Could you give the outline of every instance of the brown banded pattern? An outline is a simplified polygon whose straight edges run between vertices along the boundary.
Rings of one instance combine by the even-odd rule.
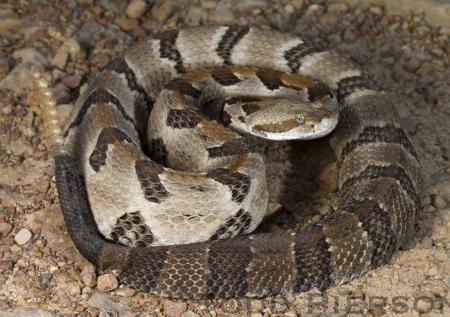
[[[244,200],[250,189],[250,179],[247,175],[234,171],[222,168],[218,168],[207,173],[207,176],[212,178],[221,183],[228,186],[232,193],[232,200],[240,203]]]
[[[116,107],[119,112],[125,120],[133,124],[133,126],[136,126],[135,121],[127,113],[123,107],[118,99],[112,94],[106,90],[102,89],[98,89],[88,96],[81,108],[78,112],[76,118],[71,122],[69,126],[66,130],[64,136],[67,137],[69,131],[75,127],[79,126],[82,122],[84,118],[90,107],[98,103],[111,104]]]
[[[141,185],[145,197],[148,201],[156,203],[160,203],[171,194],[165,189],[160,180],[158,176],[163,170],[162,166],[156,163],[149,160],[137,160],[135,163],[135,168],[137,177]]]
[[[217,54],[222,57],[224,65],[231,65],[231,59],[230,61],[231,54],[233,49],[237,44],[251,29],[247,26],[230,26],[222,37],[220,41],[216,50]]]
[[[175,62],[175,68],[178,72],[183,73],[185,72],[185,68],[182,60],[181,55],[176,46],[176,42],[178,35],[178,30],[173,30],[171,31],[167,31],[157,36],[160,41],[159,45],[160,47],[160,54],[161,58],[166,58],[174,62]]]
[[[101,130],[99,137],[98,135],[96,146],[94,150],[90,156],[89,159],[90,166],[97,172],[100,170],[100,167],[104,166],[106,161],[106,153],[108,149],[108,145],[113,144],[116,142],[120,143],[126,141],[127,143],[137,147],[128,135],[124,132],[118,128],[105,128]]]
[[[126,61],[122,58],[115,58],[105,65],[103,69],[117,72],[117,73],[125,75],[126,82],[130,90],[135,91],[137,94],[134,104],[134,118],[135,118],[139,135],[144,135],[148,118],[153,106],[154,101],[151,98],[146,91],[143,86],[139,84],[135,74],[133,70],[129,67]]]

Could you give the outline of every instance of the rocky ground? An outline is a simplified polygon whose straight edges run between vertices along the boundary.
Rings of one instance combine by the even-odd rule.
[[[450,30],[429,24],[423,14],[404,11],[403,15],[392,15],[382,7],[353,1],[351,6],[344,1],[296,0],[269,1],[257,0],[229,1],[155,1],[71,0],[55,1],[9,0],[0,3],[0,312],[0,316],[180,316],[185,317],[208,316],[344,316],[350,313],[363,316],[450,316],[450,74],[449,60],[450,44]],[[53,92],[59,103],[58,110],[62,120],[66,118],[80,89],[97,69],[130,45],[149,35],[176,26],[228,23],[249,24],[297,33],[321,44],[339,49],[342,53],[369,70],[381,83],[395,104],[403,125],[408,131],[421,159],[425,179],[424,208],[417,223],[416,245],[410,250],[397,253],[390,263],[348,284],[328,290],[322,296],[316,289],[304,294],[254,300],[172,301],[119,287],[113,275],[98,272],[78,254],[66,232],[59,209],[53,176],[53,164],[42,133],[42,117],[30,88],[29,65],[44,64],[51,74],[55,84]],[[298,143],[259,144],[266,154],[271,195],[271,210],[279,209],[279,201],[287,202],[282,211],[269,218],[261,230],[277,230],[295,221],[299,225],[319,219],[329,211],[335,200],[335,194],[327,192],[328,171],[333,170],[333,157],[323,141],[306,145]],[[430,1],[430,6],[448,5],[448,1]]]

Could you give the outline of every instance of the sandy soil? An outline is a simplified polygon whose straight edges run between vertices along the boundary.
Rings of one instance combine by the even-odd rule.
[[[276,1],[250,0],[225,2],[192,0],[144,2],[140,1],[85,0],[41,1],[3,1],[0,5],[0,309],[0,316],[253,316],[419,316],[450,316],[450,106],[449,29],[440,27],[435,14],[431,25],[421,12],[410,14],[411,7],[401,15],[386,12],[383,7],[351,0],[351,6],[344,1]],[[172,301],[124,288],[116,288],[114,278],[108,275],[101,277],[77,251],[68,236],[60,213],[53,176],[53,163],[42,133],[42,117],[33,95],[29,93],[30,83],[28,68],[34,64],[44,64],[53,77],[55,86],[53,92],[59,103],[58,110],[62,121],[66,118],[81,88],[98,68],[132,44],[149,35],[174,27],[207,24],[251,24],[300,34],[317,43],[337,49],[373,74],[393,100],[402,123],[409,133],[421,159],[424,177],[423,211],[418,219],[415,243],[410,249],[398,252],[388,264],[346,285],[331,289],[321,295],[316,289],[302,294],[255,300]],[[291,225],[299,226],[323,218],[335,204],[335,194],[323,190],[316,178],[321,172],[328,181],[332,175],[325,173],[334,159],[324,140],[307,144],[295,142],[274,144],[257,142],[266,155],[271,196],[270,211],[278,210],[282,201],[285,208],[267,219],[260,230],[278,230]],[[448,9],[449,1],[435,1],[429,4],[439,12],[439,4]]]

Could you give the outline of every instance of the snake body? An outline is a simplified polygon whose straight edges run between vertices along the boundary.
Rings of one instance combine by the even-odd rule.
[[[140,44],[106,65],[90,83],[78,100],[65,131],[66,156],[56,156],[56,176],[61,205],[67,228],[81,253],[101,269],[114,271],[124,285],[163,296],[191,298],[260,297],[289,292],[301,292],[316,287],[321,290],[350,280],[387,262],[398,248],[409,240],[420,204],[420,167],[416,153],[405,131],[399,126],[392,104],[370,77],[357,66],[333,51],[318,48],[294,35],[241,26],[208,26],[165,32]],[[263,161],[246,139],[213,121],[249,123],[252,114],[265,101],[255,97],[241,101],[237,95],[228,110],[223,98],[245,82],[245,76],[254,78],[268,94],[306,94],[310,100],[327,98],[329,90],[338,97],[339,123],[329,139],[338,161],[339,173],[339,208],[322,222],[301,229],[275,233],[237,236],[252,231],[262,219],[267,200]],[[281,123],[259,123],[251,126],[264,135],[299,126],[290,119]],[[209,120],[185,105],[199,99],[216,101],[208,105]],[[145,156],[140,146],[148,147],[155,160]],[[213,86],[206,97],[199,88],[205,85]]]

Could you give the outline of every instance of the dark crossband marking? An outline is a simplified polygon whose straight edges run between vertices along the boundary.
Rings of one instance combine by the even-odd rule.
[[[240,78],[235,75],[229,68],[217,68],[215,69],[214,69],[211,76],[216,82],[224,86],[228,86],[236,84],[240,82]]]
[[[255,148],[250,142],[242,138],[229,141],[218,147],[208,148],[207,150],[210,158],[237,155],[255,152]]]
[[[418,194],[411,179],[408,175],[403,168],[395,164],[391,165],[385,166],[370,165],[365,168],[359,175],[348,179],[342,186],[342,192],[352,191],[352,189],[356,188],[361,181],[368,180],[372,180],[385,177],[394,179],[398,181],[403,189],[414,203],[418,207],[420,203]]]
[[[209,273],[206,285],[207,289],[206,298],[219,298],[242,297],[248,292],[248,282],[247,277],[248,273],[246,270],[252,258],[252,253],[250,249],[251,242],[247,237],[233,240],[221,240],[210,244],[208,255],[208,263]]]
[[[406,150],[415,158],[417,159],[417,154],[414,149],[407,136],[403,129],[396,127],[392,124],[388,124],[383,127],[371,126],[365,127],[356,139],[350,142],[344,147],[340,156],[344,157],[362,144],[366,144],[380,142],[399,144]],[[347,113],[345,107],[342,112],[341,121],[346,121]]]
[[[197,126],[201,122],[202,118],[199,114],[192,110],[186,109],[170,109],[167,117],[166,122],[168,126],[179,129],[184,128],[193,128]]]
[[[145,133],[148,117],[152,109],[154,102],[150,96],[147,93],[143,86],[138,83],[136,76],[134,72],[123,58],[117,58],[112,60],[102,68],[105,69],[114,71],[120,74],[124,74],[128,85],[129,89],[138,93],[138,95],[135,100],[134,107],[134,117],[137,122],[139,135],[143,135]]]
[[[338,94],[338,100],[341,101],[347,96],[354,92],[356,90],[361,89],[365,89],[380,90],[375,81],[367,74],[363,73],[362,75],[349,77],[341,79],[338,83],[337,96]]]
[[[243,209],[241,209],[233,216],[223,225],[211,236],[210,240],[213,240],[229,238],[239,235],[245,232],[250,227],[251,221],[251,215]]]
[[[168,152],[162,139],[163,138],[154,138],[156,139],[151,139],[149,143],[149,152],[152,159],[153,159],[158,163],[163,165],[167,165],[168,156]]]
[[[170,30],[172,31],[163,32],[155,37],[160,40],[160,56],[163,58],[168,58],[176,63],[175,68],[179,73],[185,73],[185,68],[182,60],[181,55],[176,46],[176,40],[178,36],[179,32],[178,30]]]
[[[250,189],[250,178],[246,175],[235,171],[231,171],[223,168],[219,168],[208,172],[208,176],[221,183],[228,186],[232,192],[232,200],[240,203],[244,200]]]
[[[146,292],[150,292],[155,290],[158,284],[158,279],[163,270],[167,256],[168,247],[154,247],[152,248],[131,248],[129,252],[128,259],[126,263],[119,273],[119,277],[121,282],[134,288]]]
[[[302,230],[297,232],[295,238],[295,244],[294,248],[295,254],[295,260],[297,272],[297,279],[293,287],[294,293],[306,291],[313,287],[323,290],[332,285],[331,274],[332,274],[330,245],[326,242],[326,238],[323,232],[321,225],[312,225]]]
[[[390,259],[396,248],[396,234],[393,230],[390,216],[387,211],[381,208],[377,202],[369,199],[361,201],[354,201],[349,204],[351,207],[346,210],[348,213],[352,213],[358,216],[358,219],[361,223],[363,228],[367,233],[370,240],[373,244],[373,251],[371,261],[373,269],[385,263]]]
[[[250,28],[247,26],[230,26],[227,30],[218,44],[216,51],[219,56],[223,59],[225,65],[232,65],[231,61],[230,57],[231,57],[232,50],[241,39],[249,32]]]
[[[256,74],[257,76],[260,80],[268,89],[273,90],[277,89],[284,85],[280,78],[281,74],[279,71],[277,71],[269,69],[259,68]]]
[[[144,219],[139,211],[131,213],[125,213],[117,219],[116,223],[111,232],[110,237],[113,242],[119,243],[125,245],[139,247],[147,247],[151,245],[154,240],[153,235],[149,227],[145,223]]]
[[[161,203],[163,200],[171,194],[165,189],[160,180],[158,176],[163,170],[162,166],[156,163],[149,160],[137,160],[135,163],[135,167],[136,173],[145,197],[148,201],[156,203]]]
[[[297,73],[301,65],[301,60],[306,56],[316,53],[325,51],[325,50],[310,43],[303,42],[286,51],[284,57],[286,60],[289,67],[293,73]]]
[[[85,101],[78,113],[76,118],[72,122],[64,134],[65,138],[68,134],[69,130],[81,124],[87,112],[91,106],[98,103],[102,103],[111,104],[115,106],[119,111],[123,118],[128,121],[136,128],[135,122],[126,112],[118,99],[113,95],[107,91],[103,89],[98,89],[88,96]]]
[[[227,100],[222,98],[217,98],[219,99],[213,99],[204,103],[201,107],[201,113],[208,117],[209,119],[218,121],[218,122],[224,124],[222,125],[228,126],[231,122],[231,117],[227,112],[223,110],[224,107],[227,102]]]
[[[128,135],[118,128],[109,127],[107,128],[103,128],[98,136],[95,148],[89,158],[89,162],[91,167],[97,172],[100,170],[100,167],[104,166],[106,162],[106,154],[108,147],[108,145],[117,142],[121,142],[126,141],[130,144],[132,144],[137,148],[138,148],[131,138]]]
[[[176,78],[168,83],[165,87],[165,89],[166,89],[178,92],[182,94],[182,95],[186,95],[191,97],[195,99],[199,97],[201,93],[201,91],[192,86],[192,84],[180,78]]]

